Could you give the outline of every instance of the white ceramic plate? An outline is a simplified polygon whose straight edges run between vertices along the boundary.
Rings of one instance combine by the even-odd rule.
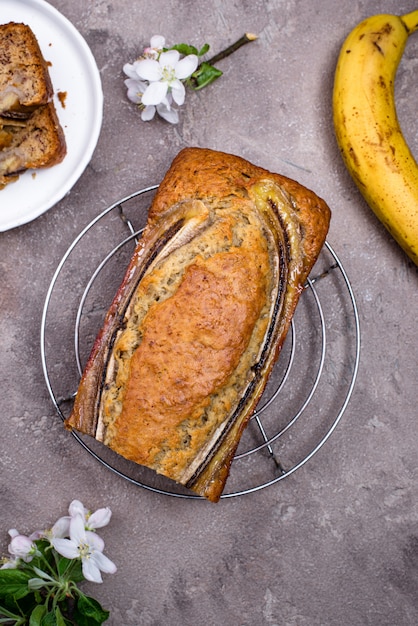
[[[54,96],[57,113],[64,131],[67,145],[67,154],[62,163],[47,169],[26,172],[15,182],[0,191],[0,231],[5,231],[33,220],[53,206],[67,194],[79,178],[90,161],[98,140],[102,124],[103,106],[103,96],[100,76],[94,57],[86,42],[70,21],[44,0],[0,0],[0,23],[7,23],[11,21],[26,23],[30,26],[37,38],[45,59],[51,64],[49,68],[54,90]],[[66,94],[62,104],[58,98],[58,93]]]

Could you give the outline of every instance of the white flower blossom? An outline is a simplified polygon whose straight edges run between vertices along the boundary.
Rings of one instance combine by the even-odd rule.
[[[123,67],[124,74],[128,77],[125,81],[128,99],[139,106],[141,110],[141,117],[143,121],[149,121],[153,119],[156,113],[170,123],[178,123],[178,112],[172,105],[173,101],[178,105],[183,105],[185,98],[185,88],[182,82],[191,76],[198,66],[198,57],[194,54],[187,55],[183,59],[177,50],[165,50],[165,38],[159,35],[151,37],[150,47],[145,48],[142,56],[131,64],[127,63]]]
[[[222,72],[212,64],[219,60],[225,58],[248,42],[256,40],[257,36],[251,33],[246,33],[241,38],[208,61],[204,61],[199,66],[199,58],[207,53],[210,47],[207,42],[199,49],[194,46],[183,43],[167,46],[164,36],[155,35],[151,38],[149,46],[144,48],[141,56],[132,64],[128,63],[123,66],[123,71],[129,78],[124,82],[128,89],[127,98],[139,106],[142,120],[148,121],[153,119],[156,112],[163,118],[172,123],[178,123],[178,111],[172,107],[172,102],[180,106],[184,103],[186,90],[184,85],[197,91],[209,85],[222,76]]]
[[[52,539],[52,544],[56,551],[63,556],[69,559],[73,559],[80,558],[82,563],[82,571],[85,579],[93,582],[102,583],[101,572],[112,573],[116,572],[116,566],[110,559],[103,554],[104,544],[103,540],[95,533],[85,529],[85,521],[82,515],[77,514],[70,520],[70,539],[58,538]]]
[[[154,59],[142,59],[137,62],[136,71],[140,79],[146,80],[150,83],[144,92],[142,98],[143,105],[158,105],[165,99],[169,90],[172,93],[173,99],[178,105],[183,105],[185,97],[185,87],[181,81],[190,77],[196,69],[198,64],[198,56],[193,54],[180,59],[180,53],[176,50],[169,50],[160,54],[158,60]]]
[[[59,518],[50,529],[43,532],[41,536],[45,538],[52,543],[52,539],[61,538],[68,538],[70,533],[70,524],[72,517],[79,515],[83,518],[84,524],[86,530],[94,530],[103,527],[109,523],[111,516],[111,511],[108,507],[99,509],[92,514],[79,500],[73,500],[69,506],[69,515]]]

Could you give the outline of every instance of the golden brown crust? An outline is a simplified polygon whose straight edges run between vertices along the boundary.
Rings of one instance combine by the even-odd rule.
[[[318,248],[323,247],[324,231],[327,232],[329,223],[329,206],[313,192],[295,181],[277,173],[272,173],[238,156],[201,148],[186,148],[177,155],[159,188],[158,193],[149,213],[149,220],[151,224],[158,220],[170,206],[184,198],[216,197],[218,202],[228,199],[232,193],[244,198],[256,184],[265,179],[271,180],[287,191],[294,200],[294,207],[305,230],[303,244],[307,258],[316,257]]]
[[[65,425],[92,435],[126,458],[150,467],[215,502],[220,498],[241,435],[265,387],[269,375],[282,346],[307,275],[315,262],[325,240],[331,214],[325,202],[296,182],[253,165],[239,157],[205,149],[187,148],[177,156],[161,184],[150,209],[147,225],[96,341],[81,380],[72,413]]]

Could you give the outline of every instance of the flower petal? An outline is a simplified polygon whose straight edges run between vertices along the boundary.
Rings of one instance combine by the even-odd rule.
[[[79,556],[78,544],[71,540],[63,538],[54,538],[51,542],[52,545],[58,553],[67,558],[72,559],[78,558]]]
[[[160,49],[164,48],[165,44],[165,37],[159,35],[155,35],[151,37],[150,43],[150,47],[153,48]]]
[[[58,519],[53,526],[50,534],[52,538],[63,538],[69,536],[70,522],[71,519],[70,516],[65,516]]]
[[[160,104],[158,105],[157,106],[157,111],[160,116],[168,122],[173,124],[177,124],[179,120],[177,110],[174,109],[170,107],[169,109],[165,104]]]
[[[128,64],[128,63],[123,66],[123,72],[130,78],[134,79],[138,77],[135,64]]]
[[[141,119],[144,121],[149,121],[153,119],[155,115],[156,107],[153,105],[148,105],[150,106],[145,106],[141,113]]]
[[[140,104],[142,96],[138,94],[137,90],[133,89],[128,89],[127,94],[128,99],[135,104]]]
[[[43,531],[38,530],[33,532],[29,535],[29,539],[33,541],[43,538],[45,536],[45,532]]]
[[[103,582],[99,569],[91,557],[90,559],[82,559],[82,571],[85,579],[92,582],[101,583]]]
[[[127,94],[128,99],[136,104],[140,104],[142,101],[142,95],[145,91],[148,85],[148,84],[138,79],[134,80],[135,79],[126,79],[124,82],[126,87],[128,87]]]
[[[84,519],[81,515],[77,515],[71,518],[70,525],[70,539],[78,545],[87,543],[85,527],[84,524]]]
[[[145,59],[138,62],[136,70],[137,75],[142,79],[150,81],[159,81],[161,78],[161,67],[158,61],[151,59]]]
[[[196,69],[198,65],[198,59],[197,55],[188,55],[182,59],[178,62],[175,68],[175,72],[176,78],[183,80],[189,77]]]
[[[163,82],[152,82],[147,88],[143,94],[142,99],[142,103],[145,105],[157,105],[162,102],[166,95],[168,88],[167,83]]]
[[[185,88],[183,84],[178,80],[177,80],[172,83],[171,87],[171,91],[173,99],[178,105],[182,105],[184,103],[185,95]]]
[[[74,500],[70,503],[69,508],[69,513],[71,517],[73,517],[77,515],[81,515],[83,518],[87,512],[87,510],[82,503],[78,500]]]
[[[100,552],[94,554],[92,558],[97,566],[102,572],[109,573],[116,573],[117,569],[116,565],[106,556]]]
[[[94,532],[90,531],[86,531],[86,542],[90,548],[94,551],[98,551],[102,552],[104,548],[104,542],[102,538]]]
[[[180,56],[180,53],[176,50],[169,50],[160,54],[159,63],[162,67],[167,67],[169,66],[173,68],[178,64]]]
[[[106,526],[110,521],[112,513],[110,507],[102,508],[95,511],[92,515],[88,516],[86,525],[88,529],[92,529],[99,528]]]

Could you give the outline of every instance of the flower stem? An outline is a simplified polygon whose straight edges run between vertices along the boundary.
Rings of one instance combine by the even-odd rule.
[[[230,55],[244,45],[258,38],[255,34],[247,33],[238,40],[217,54],[207,61],[202,61],[194,72],[187,81],[188,86],[197,91],[207,86],[222,76],[223,72],[214,66],[214,64]]]
[[[221,60],[227,57],[236,51],[244,45],[257,39],[257,35],[250,33],[245,33],[242,37],[222,51],[217,54],[207,61],[207,63],[212,65]]]

